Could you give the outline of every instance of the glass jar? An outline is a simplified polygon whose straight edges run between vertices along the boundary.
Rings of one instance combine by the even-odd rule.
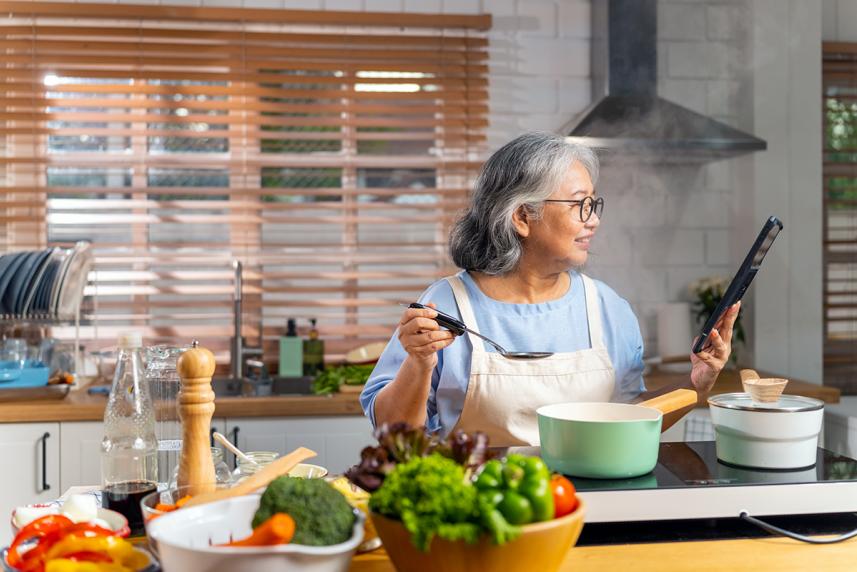
[[[257,472],[262,468],[270,464],[280,456],[278,452],[260,451],[251,451],[244,454],[256,464],[245,461],[239,458],[237,467],[232,473],[233,482],[237,483],[249,476]]]
[[[177,398],[180,388],[180,378],[177,372],[177,360],[187,348],[157,345],[146,348],[146,379],[149,386],[153,401],[156,405],[156,419],[155,430],[158,446],[158,482],[166,482],[173,474],[178,465],[182,442],[181,426],[178,415]]]
[[[232,474],[224,459],[224,454],[223,449],[216,447],[211,447],[212,458],[215,470],[216,483],[228,485],[232,484]],[[177,486],[179,467],[177,464],[173,470],[169,485],[169,489],[175,489]]]

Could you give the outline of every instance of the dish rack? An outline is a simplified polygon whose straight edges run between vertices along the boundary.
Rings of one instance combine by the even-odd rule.
[[[82,371],[80,348],[81,305],[90,272],[93,266],[93,254],[90,242],[81,241],[69,248],[53,247],[41,250],[9,252],[0,256],[0,324],[4,338],[11,331],[30,328],[45,328],[62,325],[74,325],[73,350],[74,372]],[[0,383],[0,401],[28,399],[58,399],[64,397],[70,388],[68,384],[47,386],[47,371],[50,365],[28,362],[23,367],[20,381]]]

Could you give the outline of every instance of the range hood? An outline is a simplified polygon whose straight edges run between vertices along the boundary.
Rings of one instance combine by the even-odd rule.
[[[662,162],[707,162],[767,149],[766,141],[657,96],[657,0],[592,0],[592,72],[593,104],[561,130],[568,138],[608,152],[608,156],[625,157]]]

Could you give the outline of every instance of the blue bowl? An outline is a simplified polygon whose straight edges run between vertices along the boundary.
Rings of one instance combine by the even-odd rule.
[[[22,364],[18,361],[0,361],[0,382],[12,381],[20,378],[22,371]]]

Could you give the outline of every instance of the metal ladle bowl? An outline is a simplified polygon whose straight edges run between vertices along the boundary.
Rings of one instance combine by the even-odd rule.
[[[458,337],[466,332],[470,333],[484,340],[490,344],[504,357],[508,359],[530,360],[535,359],[542,359],[553,355],[553,352],[512,352],[508,351],[496,342],[485,336],[466,327],[464,323],[457,319],[449,315],[419,303],[413,302],[406,307],[421,309],[428,309],[437,312],[435,319],[439,325],[446,328]]]

